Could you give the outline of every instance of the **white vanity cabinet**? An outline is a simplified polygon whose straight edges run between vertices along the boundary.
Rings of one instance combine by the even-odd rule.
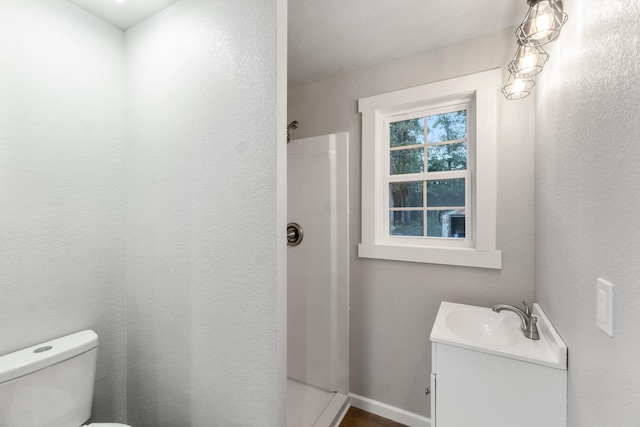
[[[538,318],[541,340],[535,341],[513,335],[503,341],[494,339],[505,330],[515,327],[520,334],[518,317],[507,312],[493,313],[490,309],[443,302],[432,334],[431,427],[566,427],[567,378],[566,347],[538,305],[534,305],[534,313]],[[458,310],[476,310],[468,319],[481,324],[465,330],[456,322],[447,322],[447,316],[455,310],[459,313],[450,316],[448,320],[465,318],[467,313]],[[477,310],[489,310],[484,314]]]

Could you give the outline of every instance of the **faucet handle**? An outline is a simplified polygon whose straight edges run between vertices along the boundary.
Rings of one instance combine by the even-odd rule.
[[[530,317],[532,313],[531,310],[525,301],[522,301],[523,305],[524,305],[525,309],[524,311],[526,315]]]
[[[537,317],[533,316],[531,316],[530,320],[528,323],[524,332],[525,336],[530,339],[535,340],[539,340],[540,338],[537,326]]]

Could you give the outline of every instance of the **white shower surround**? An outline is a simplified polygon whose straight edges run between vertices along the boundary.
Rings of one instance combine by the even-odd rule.
[[[290,141],[288,148],[288,221],[297,223],[302,227],[304,236],[300,245],[288,247],[288,353],[288,377],[303,384],[289,383],[288,425],[292,427],[305,427],[308,420],[314,421],[326,406],[332,414],[326,416],[331,422],[342,408],[349,390],[349,268],[348,249],[349,245],[348,224],[348,134],[342,133]],[[317,412],[312,417],[309,411]]]

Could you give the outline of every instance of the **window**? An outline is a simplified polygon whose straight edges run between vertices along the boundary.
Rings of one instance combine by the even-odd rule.
[[[363,117],[362,212],[362,242],[359,246],[359,257],[491,268],[501,268],[501,253],[495,250],[496,179],[496,95],[501,77],[499,69],[358,100]]]
[[[472,233],[467,234],[466,217],[471,208],[470,169],[467,153],[473,149],[473,141],[469,131],[469,119],[473,116],[471,102],[442,108],[393,117],[384,120],[385,152],[388,158],[385,174],[384,199],[389,201],[384,223],[389,225],[385,233],[385,240],[392,244],[434,244],[434,239],[439,239],[437,244],[445,246],[470,246]]]

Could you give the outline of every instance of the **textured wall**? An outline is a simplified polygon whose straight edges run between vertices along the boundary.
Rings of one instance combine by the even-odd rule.
[[[637,213],[640,209],[640,170],[637,165],[640,158],[640,37],[640,7],[636,0],[570,0],[564,2],[569,19],[558,41],[549,47],[551,59],[542,75],[537,90],[536,151],[536,240],[535,293],[569,348],[569,427],[638,426],[640,421],[640,338],[639,308],[640,246],[637,230]],[[595,283],[599,276],[615,284],[614,311],[614,338],[607,337],[595,324]]]
[[[183,0],[127,32],[128,156],[127,303],[128,329],[128,397],[129,423],[138,427],[223,426],[275,426],[284,424],[284,353],[287,342],[275,332],[285,324],[277,306],[276,235],[276,1]]]
[[[63,0],[5,0],[0,3],[0,194],[0,333],[0,354],[88,328],[99,333],[100,343],[94,415],[96,419],[125,420],[125,364],[123,204],[124,200],[124,89],[124,37],[122,32]]]
[[[515,40],[511,29],[423,53],[298,86],[289,88],[289,120],[298,120],[301,126],[291,134],[296,138],[348,131],[350,144],[350,265],[351,316],[350,361],[351,392],[425,416],[430,414],[429,401],[423,390],[428,386],[431,363],[430,331],[441,300],[489,306],[499,302],[519,304],[522,299],[531,301],[533,296],[533,228],[534,106],[533,97],[517,103],[508,102],[499,96],[498,186],[498,249],[503,250],[503,269],[499,271],[357,258],[357,244],[360,240],[361,226],[361,118],[357,111],[357,99],[369,96],[494,68],[506,66],[515,50]]]

